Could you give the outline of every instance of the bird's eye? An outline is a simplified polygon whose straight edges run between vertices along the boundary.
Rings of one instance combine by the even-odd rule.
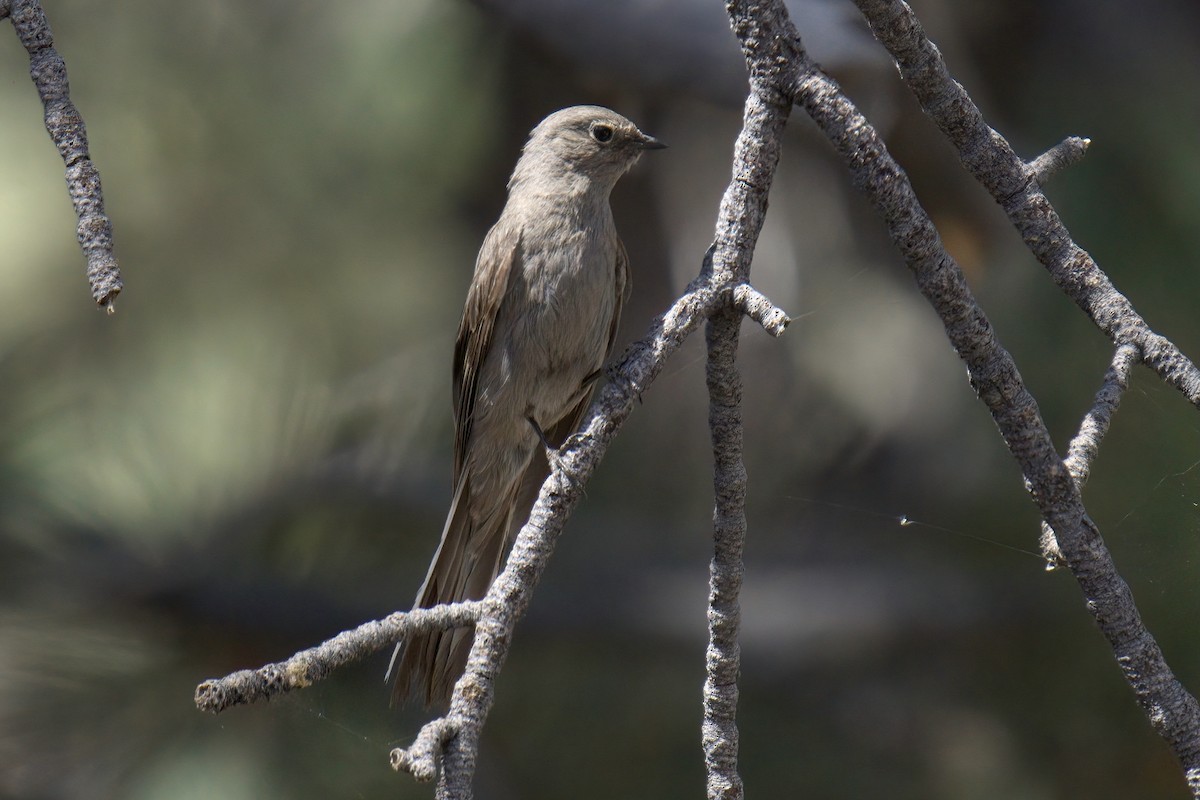
[[[603,143],[609,142],[613,137],[614,131],[611,126],[604,124],[595,124],[590,130],[592,138],[598,142]]]

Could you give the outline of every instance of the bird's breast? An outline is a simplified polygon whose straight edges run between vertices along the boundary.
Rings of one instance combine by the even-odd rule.
[[[604,364],[617,302],[616,269],[619,247],[610,217],[606,215],[592,225],[572,224],[578,221],[545,216],[523,232],[519,270],[504,301],[508,335],[505,347],[509,385],[528,387],[527,405],[541,418],[563,414],[575,402],[584,379]]]

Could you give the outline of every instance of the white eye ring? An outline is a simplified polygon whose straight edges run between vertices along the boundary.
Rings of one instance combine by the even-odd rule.
[[[591,137],[596,141],[603,144],[611,141],[614,135],[614,129],[609,125],[600,123],[592,126],[590,130]]]

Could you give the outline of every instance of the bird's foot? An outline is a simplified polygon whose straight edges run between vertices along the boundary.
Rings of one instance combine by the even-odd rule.
[[[582,484],[567,470],[563,457],[565,453],[577,446],[583,441],[585,435],[578,433],[572,434],[565,439],[561,447],[556,448],[550,443],[537,421],[531,417],[526,417],[544,449],[546,459],[552,471],[559,475],[576,489],[582,491]]]

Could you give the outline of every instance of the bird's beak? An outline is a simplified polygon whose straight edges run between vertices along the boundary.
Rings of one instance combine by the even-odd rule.
[[[644,150],[651,150],[664,149],[668,146],[652,136],[640,132],[641,138],[638,143],[639,147]]]

